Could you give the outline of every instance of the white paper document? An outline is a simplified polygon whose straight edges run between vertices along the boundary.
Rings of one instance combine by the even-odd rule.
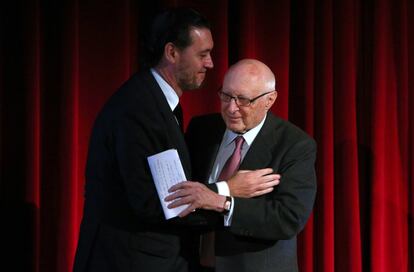
[[[172,186],[176,184],[186,180],[185,174],[179,157],[176,149],[170,149],[163,152],[150,156],[147,158],[149,165],[153,178],[161,203],[164,213],[166,219],[169,219],[175,217],[189,205],[180,206],[176,208],[170,209],[166,206],[170,204],[163,200],[169,194],[168,189]]]

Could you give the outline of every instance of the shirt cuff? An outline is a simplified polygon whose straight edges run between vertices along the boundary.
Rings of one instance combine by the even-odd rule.
[[[217,187],[218,191],[218,193],[219,195],[230,196],[230,191],[228,185],[226,181],[220,181],[215,183]]]
[[[218,193],[219,195],[230,196],[230,191],[228,185],[226,181],[221,181],[215,183],[217,187]],[[224,226],[230,226],[231,224],[233,212],[234,203],[234,199],[235,198],[231,197],[232,198],[230,210],[228,214],[224,216]]]

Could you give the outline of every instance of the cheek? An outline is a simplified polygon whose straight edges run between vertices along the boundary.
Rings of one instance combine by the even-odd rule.
[[[195,60],[191,57],[185,56],[187,57],[183,58],[181,64],[180,62],[180,66],[181,70],[188,74],[189,74],[195,70],[196,64],[195,65]]]
[[[202,71],[204,66],[202,61],[198,61],[194,64],[193,68],[194,66],[194,68],[197,72],[197,73],[201,71]]]
[[[240,122],[244,127],[246,129],[250,129],[252,128],[254,123],[255,117],[252,113],[253,112],[241,112],[241,117]]]
[[[189,68],[193,69],[194,70],[199,70],[199,67],[201,67],[201,62],[199,58],[194,56],[195,57],[189,58],[187,63]]]
[[[266,114],[266,112],[259,112],[261,113],[256,112],[251,114],[246,118],[245,117],[246,126],[250,129],[256,126],[262,121]]]
[[[251,122],[251,118],[248,116],[243,116],[242,119],[242,121],[241,121],[245,127],[249,127],[249,125]]]

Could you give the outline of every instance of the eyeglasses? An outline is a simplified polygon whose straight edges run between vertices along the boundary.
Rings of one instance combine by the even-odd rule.
[[[226,103],[230,103],[233,98],[238,106],[248,106],[261,97],[270,93],[275,92],[273,91],[266,92],[252,99],[247,98],[242,96],[232,96],[224,92],[220,91],[219,90],[218,94],[221,101]]]

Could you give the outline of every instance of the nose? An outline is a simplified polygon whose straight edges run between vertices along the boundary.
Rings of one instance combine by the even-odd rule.
[[[213,61],[210,54],[209,54],[207,58],[205,59],[204,66],[209,69],[212,69],[214,66]]]
[[[231,102],[226,103],[228,104],[228,110],[232,113],[233,113],[239,110],[239,106],[237,105],[236,100],[237,99],[233,98],[229,101]]]

